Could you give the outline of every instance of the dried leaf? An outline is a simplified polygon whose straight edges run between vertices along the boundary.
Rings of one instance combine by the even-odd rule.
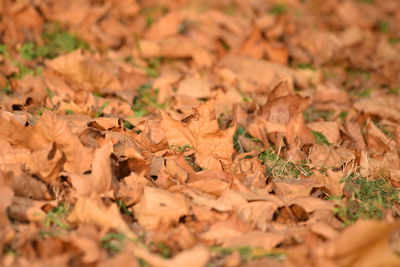
[[[196,44],[196,43],[189,39],[181,36],[175,36],[157,40],[143,40],[139,42],[140,51],[140,55],[145,58],[165,57],[168,58],[185,58],[189,57],[193,59],[198,65],[203,66],[209,66],[213,63],[214,59],[212,55],[206,50]]]
[[[100,89],[107,91],[118,91],[122,89],[121,83],[114,75],[111,70],[108,69],[103,65],[97,62],[93,59],[86,57],[81,53],[83,52],[79,50],[69,54],[63,55],[51,60],[47,61],[47,66],[64,75],[76,82],[81,83],[87,86],[89,90],[93,90],[92,88]]]
[[[106,232],[110,229],[114,229],[120,231],[130,237],[135,237],[135,235],[129,228],[125,222],[121,217],[119,210],[116,204],[111,204],[108,208],[103,204],[100,198],[94,194],[89,197],[79,197],[72,211],[67,218],[69,222],[78,224],[81,223],[92,223],[96,225]]]
[[[154,229],[163,224],[168,225],[172,223],[177,222],[181,216],[188,214],[188,207],[185,199],[183,195],[179,194],[173,194],[165,190],[155,188],[147,186],[144,189],[143,197],[139,203],[134,206],[134,212],[137,217],[138,221],[141,225],[147,229]]]
[[[331,241],[319,250],[319,255],[323,256],[330,260],[340,264],[342,266],[362,266],[366,265],[371,266],[395,266],[400,264],[400,258],[396,255],[396,251],[393,246],[394,245],[396,233],[400,227],[398,222],[388,223],[373,221],[368,221],[360,220],[348,228],[337,238]]]
[[[233,137],[235,129],[234,127],[229,128],[226,130],[220,130],[215,116],[215,100],[211,100],[194,109],[194,113],[190,118],[190,120],[187,124],[173,119],[166,113],[162,111],[162,119],[161,126],[168,142],[170,146],[178,146],[182,147],[188,145],[196,150],[196,163],[205,169],[216,170],[221,170],[222,168],[221,162],[226,164],[230,162],[234,151],[233,146]]]
[[[64,173],[69,176],[72,184],[76,191],[76,196],[89,196],[94,192],[99,194],[108,192],[111,188],[112,177],[110,155],[113,149],[111,142],[108,142],[100,148],[95,151],[93,161],[91,174],[87,175],[81,175],[73,173]]]

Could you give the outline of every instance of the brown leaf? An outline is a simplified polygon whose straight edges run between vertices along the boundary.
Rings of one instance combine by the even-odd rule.
[[[384,95],[382,96],[378,96],[370,98],[361,99],[354,103],[354,107],[358,110],[373,115],[381,116],[379,117],[397,121],[395,122],[400,122],[400,108],[398,104],[400,99],[399,97],[388,95]]]
[[[1,172],[0,173],[0,234],[2,237],[0,241],[0,249],[3,249],[4,245],[12,240],[14,235],[14,231],[8,218],[6,210],[12,204],[12,200],[14,195],[14,193],[11,187],[11,180],[8,176]]]
[[[59,174],[60,170],[62,169],[63,159],[63,153],[57,148],[55,143],[47,145],[49,146],[40,150],[35,151],[31,153],[31,161],[27,163],[26,167],[28,172],[32,174],[38,175],[44,182],[49,183],[55,180]]]
[[[131,172],[131,174],[123,179],[123,182],[121,183],[119,188],[115,194],[118,199],[122,199],[127,206],[130,206],[139,202],[143,195],[144,188],[145,186],[150,184],[150,183],[146,178],[141,175],[138,175],[133,172]]]
[[[211,90],[212,84],[206,80],[202,79],[191,78],[187,78],[179,83],[179,85],[177,89],[177,94],[189,96],[195,98],[205,98],[210,96],[211,94]]]
[[[49,200],[53,198],[49,191],[48,186],[44,182],[33,177],[25,173],[17,174],[13,173],[13,187],[16,196],[30,198],[36,200]]]
[[[56,71],[66,76],[72,80],[76,82],[81,83],[86,86],[89,90],[93,90],[93,88],[102,90],[103,91],[118,91],[122,89],[121,83],[115,76],[110,69],[108,69],[105,65],[101,64],[93,59],[84,56],[80,50],[78,50],[69,54],[63,55],[51,60],[47,61],[46,65],[50,67]]]
[[[334,145],[339,143],[341,139],[339,129],[339,123],[335,121],[336,122],[312,122],[307,124],[307,125],[311,130],[316,131],[324,135],[329,143]]]
[[[298,197],[293,199],[288,202],[289,205],[297,205],[303,208],[307,213],[313,212],[317,210],[328,210],[333,211],[335,205],[331,202],[325,201],[321,199],[312,197]]]
[[[321,185],[316,182],[315,180],[308,178],[309,179],[292,180],[288,180],[274,179],[272,183],[272,187],[275,192],[276,195],[280,197],[284,197],[288,199],[299,197],[304,197],[309,196],[312,189],[320,187]]]
[[[245,222],[249,224],[255,225],[257,229],[264,231],[266,230],[268,225],[271,221],[276,210],[280,205],[274,202],[270,201],[254,201],[239,206],[238,211],[239,217]]]
[[[338,55],[339,52],[342,47],[341,41],[336,35],[331,32],[325,31],[306,30],[301,32],[298,36],[296,36],[299,40],[301,47],[303,47],[311,54],[316,65],[320,65],[327,62],[331,60]]]
[[[352,46],[357,44],[362,41],[363,37],[363,33],[361,31],[359,27],[355,26],[350,26],[341,32],[339,37],[344,47],[345,46]]]
[[[138,220],[141,225],[147,229],[153,229],[157,228],[160,224],[164,224],[168,225],[174,222],[177,222],[181,216],[188,214],[188,207],[184,196],[178,193],[173,194],[165,190],[146,186],[144,189],[143,197],[139,203],[134,206],[134,213]]]
[[[169,12],[164,16],[159,19],[154,23],[151,26],[145,33],[145,37],[150,39],[163,38],[177,34],[181,25],[183,20],[189,15],[183,10],[179,10],[177,11],[173,11]]]
[[[113,149],[111,142],[108,142],[100,148],[95,151],[93,161],[91,174],[87,175],[81,174],[83,175],[72,173],[64,173],[69,176],[72,184],[76,191],[75,192],[77,196],[89,196],[94,192],[99,194],[108,192],[111,188],[112,176],[110,155]]]
[[[188,183],[187,185],[193,188],[201,190],[204,192],[209,193],[215,195],[220,195],[226,190],[229,188],[229,184],[226,182],[216,178],[208,178],[194,182]]]
[[[46,147],[50,143],[54,142],[57,148],[61,150],[66,157],[66,161],[64,165],[64,171],[76,173],[80,174],[88,170],[90,165],[90,160],[91,150],[83,146],[78,137],[72,132],[67,123],[67,122],[59,118],[53,113],[45,111],[41,118],[32,131],[27,130],[23,131],[26,135],[30,135],[27,141],[29,147],[34,150]]]
[[[302,144],[313,143],[314,138],[309,128],[305,124],[303,113],[309,104],[309,100],[293,93],[293,91],[288,80],[281,80],[274,88],[269,95],[267,103],[261,108],[261,116],[268,122],[263,124],[266,126],[267,132],[279,131],[283,130],[282,126],[286,127],[285,128],[284,132],[288,142],[289,146],[295,146],[296,140],[300,140]]]
[[[189,57],[193,59],[199,66],[209,66],[213,63],[214,59],[212,55],[206,50],[199,46],[194,42],[186,37],[180,36],[176,36],[172,37],[168,37],[163,39],[155,40],[143,40],[139,42],[140,51],[140,55],[145,58],[165,57],[168,58],[185,58]]]
[[[201,167],[212,170],[222,170],[221,162],[226,164],[231,162],[231,158],[234,151],[233,144],[233,138],[235,127],[228,128],[227,130],[219,130],[217,121],[215,115],[215,100],[211,100],[194,109],[194,113],[187,124],[173,119],[165,112],[161,111],[162,117],[161,126],[168,142],[170,146],[183,146],[188,145],[196,150],[196,163]]]
[[[335,102],[343,104],[346,104],[349,100],[349,96],[348,92],[344,90],[340,90],[340,89],[336,87],[331,85],[327,86],[323,85],[318,85],[315,92],[313,101],[316,102],[320,102],[325,104],[328,102]]]
[[[76,232],[72,232],[65,237],[63,237],[63,240],[67,241],[78,247],[83,253],[83,257],[82,259],[84,263],[93,263],[97,261],[100,257],[100,248],[97,242],[96,241],[98,240],[94,240],[88,237]]]
[[[181,191],[190,198],[192,203],[199,206],[203,206],[221,212],[225,212],[230,211],[232,210],[232,206],[221,202],[211,195],[201,194],[201,192],[196,192],[193,190],[189,188],[183,188]]]
[[[352,139],[354,143],[354,147],[358,150],[362,150],[365,149],[366,145],[364,138],[361,131],[360,125],[354,121],[352,120],[347,120],[345,124],[346,130],[346,134],[348,134]]]
[[[224,246],[229,247],[235,248],[244,246],[255,247],[260,247],[266,250],[270,250],[276,246],[284,240],[284,236],[279,234],[259,231],[253,231],[244,234],[244,235],[237,237],[230,238],[225,240],[223,244]]]
[[[8,212],[9,217],[16,220],[23,221],[38,222],[42,222],[46,215],[46,214],[42,209],[43,206],[47,204],[54,204],[54,202],[39,201],[35,201],[28,198],[14,197],[12,203],[9,207]]]
[[[395,141],[386,136],[369,118],[366,125],[367,134],[366,138],[368,150],[376,152],[381,152],[381,153],[393,150],[395,150]]]
[[[159,256],[149,252],[145,249],[139,246],[133,245],[131,250],[135,256],[143,259],[150,264],[155,267],[184,267],[189,266],[198,267],[202,267],[206,266],[210,256],[207,248],[201,245],[199,245],[185,251],[183,251],[176,255],[171,259],[166,260]]]
[[[309,156],[312,165],[316,167],[339,167],[346,163],[350,162],[355,159],[355,155],[349,150],[343,147],[335,148],[332,146],[314,144]]]
[[[81,223],[92,223],[96,225],[106,232],[110,229],[114,229],[120,231],[130,237],[134,238],[135,234],[131,231],[125,222],[121,217],[118,206],[114,203],[107,207],[103,204],[100,198],[93,193],[91,197],[79,197],[72,211],[67,218],[69,222],[78,224]]]
[[[343,189],[345,184],[340,182],[345,176],[344,172],[338,171],[335,172],[330,169],[328,169],[326,174],[322,174],[318,172],[314,172],[313,176],[317,183],[323,185],[328,194],[332,196],[339,196],[343,195]]]
[[[395,266],[400,265],[400,259],[396,252],[394,245],[396,234],[400,228],[399,222],[386,223],[388,222],[369,221],[359,220],[353,225],[349,227],[337,238],[331,241],[325,246],[319,249],[319,255],[324,257],[343,266]]]

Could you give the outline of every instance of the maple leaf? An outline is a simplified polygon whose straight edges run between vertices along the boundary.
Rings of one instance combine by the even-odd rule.
[[[164,131],[165,136],[170,146],[179,146],[190,145],[196,152],[196,162],[201,168],[209,169],[222,170],[222,166],[221,163],[229,163],[234,152],[233,141],[233,137],[236,127],[232,127],[225,130],[220,130],[218,127],[218,123],[215,114],[215,100],[211,99],[198,107],[193,109],[193,114],[189,118],[189,122],[184,122],[173,119],[165,112],[161,110],[162,119],[161,126]]]

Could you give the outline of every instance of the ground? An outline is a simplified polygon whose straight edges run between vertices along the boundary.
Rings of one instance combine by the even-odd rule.
[[[400,0],[390,0],[69,0],[1,0],[0,8],[0,266],[166,266],[400,266],[400,123]]]

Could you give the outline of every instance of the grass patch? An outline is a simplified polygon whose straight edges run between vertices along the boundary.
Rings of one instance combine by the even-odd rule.
[[[389,43],[393,45],[395,45],[399,43],[400,43],[400,37],[390,37],[389,39]]]
[[[123,121],[123,126],[125,129],[132,130],[136,127],[128,121],[124,120]]]
[[[109,233],[100,239],[101,243],[101,247],[107,250],[109,253],[114,254],[121,252],[123,246],[125,241],[129,239],[126,236],[126,235],[119,233]]]
[[[400,94],[400,86],[394,86],[396,87],[392,87],[388,89],[388,92],[389,94],[398,95]]]
[[[372,88],[366,88],[362,90],[357,93],[357,96],[361,98],[369,98],[372,94],[373,91]]]
[[[195,172],[199,172],[199,171],[203,170],[203,168],[196,164],[195,159],[194,152],[193,154],[185,156],[184,158],[187,163],[192,167]]]
[[[151,242],[149,246],[149,249],[154,253],[158,254],[162,257],[166,259],[168,259],[172,257],[172,251],[170,247],[164,243],[162,242]]]
[[[278,4],[274,5],[270,10],[269,13],[275,15],[281,15],[286,13],[288,9],[286,5],[282,4]]]
[[[298,164],[289,161],[276,155],[274,151],[267,150],[259,155],[259,159],[266,167],[267,175],[275,179],[282,180],[291,180],[296,179],[300,177],[300,175],[308,176],[312,175],[312,171],[307,165],[302,163]]]
[[[237,12],[238,8],[234,3],[230,3],[228,4],[224,7],[222,11],[223,11],[224,14],[229,15],[233,15]]]
[[[304,118],[306,122],[312,122],[317,121],[322,119],[324,121],[329,121],[334,113],[334,111],[328,110],[319,110],[312,108],[308,108],[308,109],[304,111]]]
[[[337,77],[337,74],[334,72],[326,70],[323,70],[322,72],[322,76],[323,75],[325,79],[333,79]]]
[[[210,250],[212,258],[222,258],[230,255],[235,252],[239,252],[242,265],[253,260],[264,258],[268,258],[277,260],[282,261],[286,259],[286,255],[282,253],[264,249],[259,247],[255,247],[243,246],[235,248],[228,248],[217,246],[210,246]]]
[[[157,102],[158,90],[159,89],[153,89],[150,84],[147,83],[142,85],[137,89],[137,94],[133,100],[133,104],[131,108],[133,112],[134,112],[136,117],[140,117],[148,114],[151,112],[151,108],[154,108],[165,109],[165,105]]]
[[[26,43],[24,43],[19,49],[19,53],[21,57],[27,60],[32,60],[36,58],[35,52],[35,44],[30,42]]]
[[[356,77],[358,76],[366,80],[369,80],[371,78],[372,74],[371,72],[365,70],[359,69],[355,69],[351,68],[346,70],[347,74],[354,77],[354,76]]]
[[[338,117],[340,118],[338,119],[345,120],[348,114],[348,112],[346,111],[341,111]]]
[[[331,145],[325,136],[321,133],[317,131],[312,130],[312,134],[313,134],[316,140],[316,143],[322,145]]]
[[[251,97],[247,96],[244,94],[242,94],[242,98],[243,102],[252,102],[253,100]]]
[[[345,225],[349,225],[360,219],[369,219],[382,220],[384,216],[384,210],[390,208],[396,204],[400,204],[400,190],[392,186],[382,178],[375,180],[369,180],[361,176],[362,175],[352,173],[346,178],[341,181],[345,183],[345,191],[349,194],[346,199],[343,199],[343,204],[338,207],[335,211],[338,217],[343,221]]]
[[[163,5],[152,5],[154,6],[143,7],[139,12],[140,15],[144,16],[146,24],[146,28],[150,28],[153,24],[155,22],[156,18],[167,13],[168,11],[168,7]]]
[[[110,104],[110,101],[106,101],[97,111],[95,115],[96,118],[103,116],[104,114],[103,112],[106,107]]]
[[[11,78],[20,79],[21,79],[27,75],[41,75],[44,68],[40,67],[32,68],[17,60],[13,58],[10,54],[8,47],[5,45],[0,45],[0,53],[6,60],[10,61],[12,65],[16,67],[18,70],[18,72],[11,75]],[[22,47],[24,55],[23,56],[23,57],[27,57],[29,60],[31,56],[29,53],[30,53],[30,45],[28,45],[25,49],[23,44],[20,49],[20,51]]]
[[[92,94],[93,95],[98,97],[102,97],[101,98],[105,96],[106,95],[102,93],[97,91],[93,91]]]
[[[23,44],[19,49],[19,53],[21,57],[27,60],[33,60],[39,58],[55,58],[61,54],[71,52],[78,49],[82,49],[89,50],[89,45],[72,34],[68,32],[63,30],[59,25],[55,24],[51,24],[46,26],[45,30],[42,36],[44,41],[44,45],[38,46],[34,43],[28,42]]]
[[[387,126],[384,125],[377,121],[374,121],[373,119],[373,123],[388,137],[393,139],[395,138],[395,134],[389,130]]]
[[[248,152],[240,142],[240,138],[241,136],[246,138],[253,142],[260,142],[260,140],[251,136],[244,127],[243,127],[239,125],[233,137],[233,141],[234,149],[240,153],[244,153]]]
[[[34,69],[27,66],[22,63],[17,61],[13,61],[13,65],[18,68],[18,73],[16,74],[14,74],[10,77],[17,79],[21,79],[28,75],[32,75],[33,76],[39,74],[41,74],[41,70],[39,69]]]
[[[46,87],[45,90],[51,100],[55,95],[55,92],[50,89],[51,88]]]
[[[154,78],[158,77],[159,75],[159,69],[161,65],[162,58],[154,58],[146,60],[147,64],[147,66],[144,66],[135,62],[133,58],[130,56],[129,56],[125,58],[124,59],[123,61],[132,65],[133,66],[138,68],[144,70],[149,77]]]
[[[9,81],[7,79],[7,81],[6,85],[2,88],[2,92],[6,94],[7,95],[11,95],[12,93],[12,91],[11,86]]]
[[[171,145],[170,147],[173,151],[174,149],[174,152],[178,154],[180,153],[189,151],[189,150],[193,148],[191,146],[186,144],[186,145],[181,146],[175,145]]]
[[[10,244],[8,244],[3,247],[3,249],[2,254],[4,255],[8,255],[21,256],[21,252],[20,252],[12,247]]]
[[[390,25],[389,22],[383,20],[379,20],[377,23],[377,27],[380,32],[384,33],[388,33],[390,29]]]
[[[8,48],[6,45],[0,45],[0,55],[7,56],[8,56],[9,53]]]
[[[129,216],[133,216],[133,212],[130,210],[128,208],[124,202],[122,201],[124,200],[119,199],[117,201],[116,199],[116,204],[117,204],[119,208],[121,213],[124,214],[125,214]]]
[[[301,69],[309,69],[314,71],[316,70],[314,66],[312,64],[308,63],[301,63],[297,65],[296,64],[296,68]]]
[[[42,237],[49,236],[51,236],[55,234],[58,234],[59,230],[67,230],[71,229],[71,226],[66,222],[66,218],[70,211],[70,207],[62,203],[52,209],[48,212],[43,220],[43,225],[47,228],[53,229],[49,231],[41,231],[40,233]]]
[[[147,75],[153,78],[157,78],[159,75],[159,71],[161,64],[161,58],[154,58],[147,60],[148,64],[148,65],[145,69]]]

